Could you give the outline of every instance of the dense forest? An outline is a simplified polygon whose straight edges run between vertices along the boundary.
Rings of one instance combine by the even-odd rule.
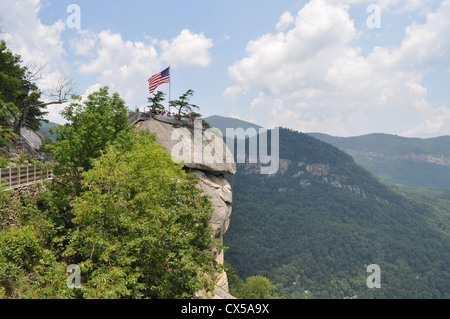
[[[247,169],[247,164],[239,164],[236,176],[230,178],[234,193],[232,221],[223,242],[228,248],[224,256],[241,278],[258,275],[265,276],[276,286],[275,292],[282,297],[295,298],[449,298],[450,284],[450,202],[417,194],[385,183],[355,163],[351,157],[335,147],[304,134],[289,129],[280,129],[280,158],[290,161],[288,169],[271,176],[256,174]],[[378,264],[381,270],[381,289],[368,289],[366,282],[369,274],[366,267],[371,264]],[[315,165],[326,169],[315,173],[310,169]]]
[[[116,94],[109,95],[107,87],[91,94],[83,103],[79,98],[62,112],[69,122],[56,129],[57,139],[54,145],[55,163],[54,168],[55,178],[41,191],[19,195],[1,189],[0,268],[0,296],[7,298],[190,298],[200,289],[211,289],[215,285],[213,273],[219,269],[212,249],[220,251],[221,247],[211,236],[209,221],[212,211],[211,203],[196,186],[197,179],[184,171],[181,165],[174,164],[169,154],[155,141],[155,137],[146,132],[134,133],[128,125],[128,113],[123,100]],[[67,265],[80,266],[81,286],[77,289],[69,289]]]

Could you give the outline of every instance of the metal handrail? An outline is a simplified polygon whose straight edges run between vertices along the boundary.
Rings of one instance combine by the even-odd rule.
[[[0,169],[0,184],[6,184],[6,188],[7,190],[16,188],[30,184],[33,184],[39,181],[53,178],[51,170],[48,169],[44,170],[39,166],[36,165],[26,166],[8,168],[4,168]]]

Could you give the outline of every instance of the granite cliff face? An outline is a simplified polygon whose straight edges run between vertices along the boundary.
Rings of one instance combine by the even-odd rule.
[[[136,123],[136,130],[147,130],[156,134],[157,142],[165,149],[174,156],[174,150],[184,150],[184,152],[177,152],[176,157],[184,162],[187,172],[196,173],[199,180],[198,186],[203,190],[204,194],[210,196],[214,211],[210,221],[214,237],[223,240],[223,236],[227,230],[230,222],[230,217],[232,209],[232,192],[231,187],[223,174],[236,174],[236,164],[229,160],[230,156],[230,152],[224,142],[216,136],[212,136],[208,131],[177,126],[169,122],[165,122],[151,118],[147,120]],[[218,274],[218,280],[214,291],[214,295],[208,295],[202,291],[197,294],[199,297],[224,299],[235,298],[228,293],[228,282],[226,272]],[[224,263],[223,252],[218,254],[216,259],[220,265]],[[216,145],[215,151],[208,152],[212,140]],[[214,161],[210,161],[208,155],[215,156],[221,156]],[[199,161],[200,157],[204,160]]]
[[[286,175],[297,181],[299,185],[306,188],[310,186],[313,180],[322,182],[322,183],[330,185],[337,188],[341,188],[351,192],[365,199],[367,198],[367,195],[363,189],[359,186],[348,182],[346,176],[344,175],[332,173],[329,163],[312,163],[308,164],[302,161],[297,162],[292,160],[279,158],[279,170],[274,174],[266,175],[267,178],[273,178],[282,175]],[[260,168],[259,164],[242,163],[238,164],[239,168],[243,173],[248,175],[253,174],[260,174]],[[277,190],[280,192],[286,191],[287,188],[282,187]]]

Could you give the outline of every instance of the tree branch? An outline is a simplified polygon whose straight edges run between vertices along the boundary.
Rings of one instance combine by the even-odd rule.
[[[43,79],[43,74],[42,76],[43,70],[47,67],[47,63],[43,64],[39,66],[34,62],[27,64],[26,69],[27,71],[25,76],[25,80],[31,83],[35,83],[40,80]]]
[[[46,95],[52,99],[54,100],[51,102],[44,103],[43,106],[49,105],[52,104],[59,104],[67,102],[70,96],[75,93],[76,86],[73,82],[72,80],[69,80],[64,77],[60,77],[57,81],[57,82],[54,86],[54,87],[48,89]]]

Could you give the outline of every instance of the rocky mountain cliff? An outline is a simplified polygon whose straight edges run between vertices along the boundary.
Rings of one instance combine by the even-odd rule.
[[[221,139],[215,140],[223,149],[223,160],[208,163],[203,156],[210,140],[215,138],[207,132],[177,125],[151,118],[147,120],[136,123],[136,130],[148,130],[156,135],[157,142],[165,149],[171,153],[175,148],[185,150],[176,155],[185,163],[185,167],[188,172],[196,173],[199,180],[198,186],[204,191],[205,195],[210,196],[214,211],[210,221],[210,224],[213,230],[213,236],[223,242],[223,236],[228,229],[230,222],[230,217],[232,210],[232,192],[231,187],[224,174],[236,174],[236,164],[232,161],[227,163],[226,158],[229,151],[225,143]],[[198,296],[208,298],[228,299],[235,298],[228,293],[228,281],[226,272],[219,274],[213,296],[209,296],[203,292],[199,292]],[[223,264],[224,260],[223,252],[218,254],[216,259],[219,264]],[[195,160],[202,157],[201,161]]]
[[[275,177],[278,175],[285,175],[289,170],[291,178],[298,180],[298,184],[304,187],[310,186],[313,181],[313,179],[337,188],[342,188],[366,199],[366,193],[357,185],[348,184],[346,175],[335,174],[331,172],[329,163],[311,163],[309,164],[302,161],[297,162],[287,159],[279,158],[279,169],[277,173],[268,175],[268,177]],[[246,164],[238,164],[238,168],[242,171],[243,174],[259,174],[260,166],[257,164],[244,163]],[[279,188],[279,192],[283,192],[287,188]]]

